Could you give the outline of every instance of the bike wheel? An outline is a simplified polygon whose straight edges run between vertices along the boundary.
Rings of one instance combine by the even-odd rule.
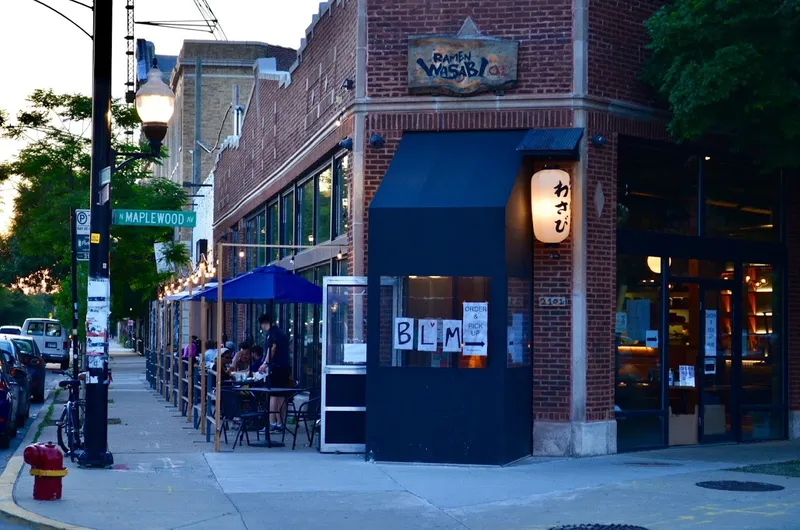
[[[59,446],[64,454],[68,456],[70,454],[70,450],[66,443],[67,415],[67,407],[65,407],[62,412],[60,419],[57,423],[57,441]]]
[[[74,455],[77,450],[82,448],[82,429],[80,409],[81,407],[77,405],[70,406],[71,413],[71,418],[69,423],[70,427],[67,432],[68,439],[70,450],[70,454]]]

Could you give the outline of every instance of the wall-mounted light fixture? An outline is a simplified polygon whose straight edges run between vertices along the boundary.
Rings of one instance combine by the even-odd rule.
[[[595,147],[601,147],[606,145],[608,141],[606,137],[602,135],[596,134],[591,137],[591,144]]]
[[[355,85],[354,80],[350,79],[351,78],[346,78],[342,83],[341,88],[348,91],[353,90]]]
[[[571,219],[571,199],[570,176],[565,170],[547,168],[535,173],[531,180],[531,202],[534,237],[545,244],[557,244],[562,242],[569,236],[569,226]]]
[[[385,144],[385,140],[382,135],[378,134],[373,134],[369,140],[369,145],[374,149],[379,149],[383,148]]]
[[[349,137],[347,137],[339,142],[338,144],[339,148],[349,150],[347,151],[352,151],[353,147],[353,139]]]

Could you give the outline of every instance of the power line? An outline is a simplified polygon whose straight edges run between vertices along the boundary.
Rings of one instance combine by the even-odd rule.
[[[85,30],[77,23],[73,20],[58,10],[40,0],[33,0],[33,1],[54,12],[60,16],[68,21],[82,32],[91,39],[94,37],[90,34]],[[80,2],[75,1],[75,3],[88,7]]]

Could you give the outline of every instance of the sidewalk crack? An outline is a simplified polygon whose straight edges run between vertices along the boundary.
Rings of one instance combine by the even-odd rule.
[[[411,491],[385,470],[381,466],[371,463],[393,482],[398,486],[408,493],[427,504],[446,516],[459,525],[468,530],[472,529],[462,521],[457,518],[446,509],[439,506],[427,499]]]
[[[246,530],[250,530],[250,528],[241,512],[238,507],[233,501],[230,497],[225,491],[215,473],[213,468],[209,462],[205,453],[201,453],[203,458],[207,465],[209,470],[213,476],[215,481],[218,485],[220,490],[238,515],[241,521],[243,526]]]

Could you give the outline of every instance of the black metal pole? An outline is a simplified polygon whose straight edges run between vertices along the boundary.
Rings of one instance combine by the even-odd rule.
[[[113,164],[111,144],[111,123],[112,24],[113,0],[100,0],[94,2],[92,118],[92,147],[90,197],[91,203],[89,271],[87,306],[87,349],[85,447],[78,457],[79,465],[93,467],[107,467],[113,464],[113,457],[107,447],[109,316],[110,312],[109,253],[110,212],[109,195],[110,175]],[[101,182],[105,176],[109,182]]]
[[[71,250],[71,286],[72,308],[72,351],[73,377],[77,378],[79,374],[79,370],[78,327],[79,323],[78,294],[77,252],[76,215],[76,209],[71,206],[70,213],[70,228]],[[74,192],[74,175],[71,169],[69,171],[71,188]]]

